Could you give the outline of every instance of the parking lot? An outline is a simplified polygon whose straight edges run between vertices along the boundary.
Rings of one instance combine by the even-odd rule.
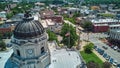
[[[120,63],[120,52],[118,52],[113,49],[109,46],[100,41],[99,38],[106,37],[106,35],[102,34],[89,34],[89,41],[93,43],[94,43],[94,45],[98,47],[100,49],[104,50],[104,54],[105,53],[115,60],[115,62],[116,60],[119,65]],[[83,34],[82,36],[81,34],[81,40],[88,40],[87,36],[88,38],[87,34]],[[107,47],[107,49],[103,48],[103,46]]]

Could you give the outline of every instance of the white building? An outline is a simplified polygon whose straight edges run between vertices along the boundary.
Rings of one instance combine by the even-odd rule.
[[[73,8],[69,7],[67,10],[68,15],[69,14],[73,14],[77,12],[80,13],[80,9],[78,8]]]

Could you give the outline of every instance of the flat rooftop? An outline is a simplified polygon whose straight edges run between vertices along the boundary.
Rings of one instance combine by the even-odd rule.
[[[79,54],[75,51],[68,51],[65,49],[58,49],[60,50],[56,49],[56,47],[55,43],[49,43],[48,45],[50,50],[51,58],[51,63],[49,67],[47,68],[76,68],[77,66],[82,64],[82,60],[80,58]]]
[[[109,25],[109,27],[120,27],[120,24],[115,24],[117,25]]]
[[[94,24],[94,26],[108,26],[108,24]]]
[[[46,28],[49,26],[51,26],[55,25],[55,21],[54,23],[51,19],[44,19],[46,20],[42,20],[41,23],[45,29]]]

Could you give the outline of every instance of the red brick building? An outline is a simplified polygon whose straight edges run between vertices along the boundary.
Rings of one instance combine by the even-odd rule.
[[[96,32],[107,32],[109,30],[109,26],[106,24],[94,24],[93,27],[93,31]]]
[[[10,32],[11,32],[11,28],[0,28],[0,33],[5,34],[3,33]]]

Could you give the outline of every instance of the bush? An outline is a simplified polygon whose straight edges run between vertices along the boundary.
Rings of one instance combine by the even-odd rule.
[[[87,44],[85,47],[84,45],[85,53],[92,53],[93,48],[94,44],[92,43]]]

